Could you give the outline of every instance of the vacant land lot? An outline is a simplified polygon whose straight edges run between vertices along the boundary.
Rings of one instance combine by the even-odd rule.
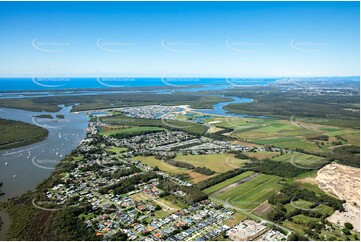
[[[133,159],[141,162],[152,167],[156,166],[161,170],[168,173],[175,175],[182,175],[191,181],[191,182],[195,184],[202,181],[210,178],[211,176],[204,175],[196,172],[190,171],[190,170],[173,166],[161,160],[156,159],[154,156],[149,156],[145,157],[141,156],[137,156],[133,158]]]
[[[266,217],[268,213],[272,211],[272,205],[267,202],[266,202],[262,204],[253,210],[252,213],[262,217]]]
[[[353,224],[356,231],[360,231],[360,169],[346,166],[338,164],[333,163],[328,165],[327,165],[318,171],[317,177],[316,179],[321,189],[330,194],[335,195],[341,199],[346,200],[345,208],[347,212],[342,212],[336,211],[332,216],[328,218],[331,222],[336,223],[343,225],[345,222],[349,222]]]
[[[231,204],[240,208],[247,209],[253,209],[257,207],[267,200],[271,196],[277,192],[281,189],[282,185],[277,182],[282,178],[277,176],[267,175],[262,174],[244,183],[217,196],[217,198],[227,201]]]
[[[208,155],[179,155],[174,159],[177,160],[182,161],[193,165],[197,167],[205,167],[210,169],[218,173],[223,173],[233,169],[241,167],[247,160],[243,160],[235,158],[233,154],[210,154]]]

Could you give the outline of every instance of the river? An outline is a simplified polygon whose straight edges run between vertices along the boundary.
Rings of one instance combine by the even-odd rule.
[[[1,189],[6,194],[0,197],[0,201],[5,201],[9,198],[20,195],[30,190],[34,190],[36,186],[49,176],[57,162],[67,155],[80,144],[81,140],[85,137],[88,120],[88,117],[84,114],[78,114],[70,113],[71,106],[67,107],[61,106],[63,108],[56,113],[44,112],[33,112],[15,109],[5,108],[0,108],[0,118],[16,120],[34,124],[41,126],[49,130],[49,134],[47,138],[42,141],[33,144],[12,149],[0,150],[0,181],[4,183]],[[56,119],[57,122],[51,119],[34,118],[33,115],[50,114],[54,116],[59,114],[64,115],[64,119]]]

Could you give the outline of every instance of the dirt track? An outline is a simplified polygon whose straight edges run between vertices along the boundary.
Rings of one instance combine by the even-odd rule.
[[[316,180],[320,188],[324,191],[330,194],[338,197],[347,201],[344,205],[346,212],[342,212],[336,211],[333,215],[328,218],[329,221],[339,225],[343,226],[345,222],[349,222],[353,224],[356,231],[360,231],[360,169],[346,166],[334,163],[327,165],[318,171]]]

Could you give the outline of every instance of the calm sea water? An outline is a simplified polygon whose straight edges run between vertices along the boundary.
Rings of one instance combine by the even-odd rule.
[[[205,85],[211,88],[215,86],[250,85],[265,85],[276,80],[275,78],[255,79],[237,79],[215,78],[131,78],[111,77],[103,78],[98,78],[0,78],[0,91],[27,91],[31,90],[35,91],[46,91],[55,90],[72,89],[95,88],[112,88],[133,87],[168,86],[178,88],[185,88],[197,85]]]

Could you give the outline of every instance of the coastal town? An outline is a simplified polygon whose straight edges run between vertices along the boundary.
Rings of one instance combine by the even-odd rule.
[[[89,202],[91,206],[89,213],[82,215],[87,226],[93,229],[95,234],[106,240],[110,240],[122,234],[129,240],[168,240],[172,241],[197,240],[201,241],[219,238],[227,238],[233,240],[267,240],[272,239],[283,240],[287,238],[288,233],[271,227],[264,221],[244,220],[236,220],[234,209],[217,203],[209,199],[186,203],[183,198],[188,194],[181,188],[171,192],[163,190],[160,184],[166,180],[172,182],[180,187],[194,187],[192,183],[178,176],[172,175],[134,159],[138,156],[156,156],[165,157],[176,154],[190,155],[209,154],[218,154],[230,152],[249,152],[249,147],[232,144],[226,141],[219,141],[206,137],[200,137],[181,131],[163,131],[137,135],[125,138],[119,138],[109,135],[101,135],[102,123],[98,118],[88,124],[87,137],[65,162],[72,168],[62,173],[55,185],[48,190],[40,200],[33,201],[35,206],[45,209],[61,209],[65,206],[85,206]],[[176,107],[162,109],[151,107],[141,107],[138,117],[155,118],[159,119],[170,112],[179,111]],[[137,182],[121,189],[117,187],[128,180]],[[253,152],[264,151],[268,148],[253,148]],[[138,110],[139,108],[129,108],[122,110]],[[121,152],[111,152],[115,149],[121,149]],[[152,110],[156,110],[156,114],[152,114]]]

